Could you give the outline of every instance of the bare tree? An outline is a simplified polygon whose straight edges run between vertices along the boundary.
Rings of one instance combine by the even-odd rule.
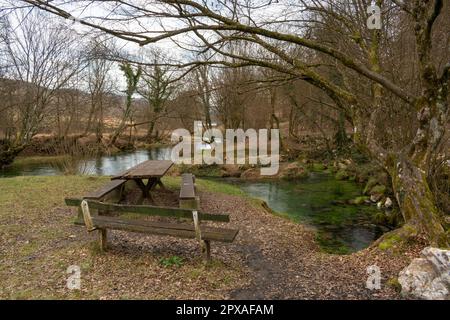
[[[210,129],[212,126],[211,114],[212,110],[211,102],[212,104],[211,89],[210,85],[211,79],[209,73],[209,66],[203,65],[198,68],[195,72],[195,80],[197,85],[197,89],[199,92],[200,100],[203,107],[204,112],[205,122],[206,128]]]
[[[114,86],[110,75],[113,64],[113,62],[106,59],[104,51],[106,50],[105,45],[101,40],[96,39],[92,40],[87,71],[87,80],[88,92],[90,99],[90,106],[87,121],[83,135],[88,135],[93,128],[98,142],[102,142],[104,129],[104,121],[105,105],[107,101],[108,95],[112,93]],[[106,46],[111,47],[115,45],[111,43],[107,43]]]
[[[355,129],[354,139],[360,148],[378,162],[390,173],[395,194],[406,223],[398,232],[412,236],[424,232],[432,244],[449,245],[449,240],[441,223],[438,209],[427,180],[436,154],[441,148],[448,117],[448,85],[450,74],[448,47],[442,49],[446,60],[436,59],[436,51],[443,47],[438,44],[450,34],[444,15],[449,11],[448,4],[441,0],[377,0],[376,4],[380,6],[388,19],[382,30],[368,30],[366,23],[369,18],[367,11],[368,2],[363,0],[347,2],[325,1],[302,1],[284,0],[274,1],[220,0],[215,1],[175,0],[157,0],[146,2],[128,0],[112,3],[108,1],[87,1],[86,6],[92,3],[103,4],[104,16],[81,20],[81,24],[113,35],[124,40],[136,42],[142,46],[169,38],[196,53],[209,52],[216,58],[205,61],[186,61],[178,63],[180,67],[193,68],[199,65],[222,65],[232,67],[239,67],[252,65],[270,69],[305,81],[323,90],[351,119]],[[404,142],[402,148],[393,148],[385,145],[386,137],[379,138],[376,134],[379,117],[383,114],[386,104],[393,102],[403,108],[417,111],[416,129],[410,140]],[[415,81],[405,85],[402,80],[395,76],[395,65],[400,65],[407,54],[393,55],[386,45],[399,37],[397,29],[400,24],[403,29],[401,34],[410,34],[413,40],[412,47],[416,58],[410,63],[411,75]],[[71,8],[60,1],[26,0],[25,2],[65,18],[72,18]],[[333,34],[340,35],[339,41],[324,41],[324,34],[318,35],[310,32],[321,26],[325,26],[332,21]],[[360,100],[359,89],[370,87],[370,101]],[[247,44],[248,50],[243,54],[232,49],[236,42]],[[161,30],[146,29],[146,21],[161,22]],[[114,20],[134,22],[119,26]],[[185,35],[185,39],[197,39],[189,45],[180,36]],[[263,10],[270,10],[271,15],[263,15]],[[353,47],[347,48],[342,46],[351,43]]]
[[[55,97],[57,91],[65,87],[71,78],[79,72],[83,64],[80,53],[81,47],[76,48],[74,34],[63,24],[51,24],[49,15],[43,15],[36,12],[25,12],[20,10],[3,17],[2,23],[4,28],[0,35],[0,43],[8,68],[5,76],[9,79],[14,80],[16,84],[16,89],[12,98],[15,102],[12,110],[14,127],[16,128],[16,134],[8,149],[3,151],[8,156],[0,157],[6,159],[1,163],[6,164],[25,148],[45,123],[48,109]]]

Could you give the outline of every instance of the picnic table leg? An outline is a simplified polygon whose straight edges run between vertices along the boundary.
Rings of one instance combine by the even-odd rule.
[[[147,187],[149,191],[153,190],[156,186],[158,183],[158,178],[152,178],[148,179]]]
[[[158,185],[162,190],[166,190],[166,189],[160,178],[157,178],[156,185]]]
[[[156,182],[155,179],[149,179],[146,185],[141,179],[135,179],[135,181],[139,188],[141,189],[143,198],[142,200],[143,202],[143,199],[148,198],[153,204],[154,202],[154,201],[151,195],[150,190],[152,189]]]
[[[135,181],[138,186],[141,190],[144,198],[149,198],[149,194],[148,183],[147,185],[140,179],[135,179]]]
[[[152,195],[150,191],[153,190],[156,185],[157,181],[157,178],[152,178],[148,180],[146,188],[147,188],[147,194],[150,201],[150,202],[154,204],[155,202]]]

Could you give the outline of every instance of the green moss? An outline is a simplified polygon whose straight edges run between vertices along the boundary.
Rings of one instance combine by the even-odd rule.
[[[401,292],[402,288],[401,284],[399,283],[398,278],[394,277],[392,278],[391,278],[387,281],[387,285],[393,288],[395,291],[400,292]]]
[[[350,200],[350,204],[360,205],[365,203],[365,202],[369,200],[369,197],[365,196],[359,196],[352,200]]]
[[[320,246],[321,250],[322,251],[326,253],[342,255],[349,254],[352,252],[351,248],[350,248],[340,241],[330,236],[328,233],[324,232],[318,232],[316,235],[315,239]]]
[[[417,234],[417,228],[412,225],[408,224],[406,224],[401,228],[402,234],[403,234],[407,237],[413,236]]]
[[[315,172],[321,172],[325,170],[326,168],[326,166],[324,164],[320,163],[313,163],[309,166],[310,170],[311,170]]]
[[[371,189],[377,184],[377,179],[373,177],[371,177],[366,184],[366,185],[363,190],[363,194],[368,194]]]
[[[342,170],[340,170],[336,173],[335,178],[338,180],[344,180],[348,179],[349,176],[347,172],[346,171],[341,169]]]
[[[384,194],[386,191],[386,186],[382,185],[378,185],[374,186],[370,191],[370,194]]]
[[[382,225],[387,224],[388,224],[388,218],[385,214],[384,212],[379,212],[375,214],[373,218],[374,223]]]
[[[390,234],[387,234],[383,240],[383,241],[380,242],[378,247],[382,250],[386,250],[394,248],[394,247],[402,242],[402,238],[398,233],[394,232]]]

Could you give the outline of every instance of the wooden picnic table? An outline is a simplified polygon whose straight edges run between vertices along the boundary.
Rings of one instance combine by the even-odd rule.
[[[164,185],[161,181],[161,179],[173,165],[173,162],[169,160],[148,160],[137,165],[113,177],[112,176],[112,180],[122,179],[123,180],[134,180],[143,193],[143,197],[152,199],[150,193],[151,190],[157,185],[163,189],[164,189]],[[143,182],[148,179],[147,183]]]

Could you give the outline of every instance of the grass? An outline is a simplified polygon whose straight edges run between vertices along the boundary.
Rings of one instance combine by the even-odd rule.
[[[50,162],[57,162],[68,156],[60,155],[58,156],[33,156],[19,157],[15,158],[15,159],[12,165],[23,166],[29,165],[46,164]]]
[[[218,181],[211,179],[200,179],[196,178],[196,185],[199,190],[204,191],[215,193],[219,193],[231,195],[247,197],[247,194],[238,187],[227,183],[222,183]],[[178,189],[180,184],[180,177],[175,177],[167,176],[162,179],[165,186],[170,189]]]
[[[197,278],[192,276],[204,267],[200,257],[192,254],[189,250],[177,252],[171,250],[171,238],[158,237],[157,251],[151,248],[153,244],[146,243],[145,249],[131,242],[116,242],[116,247],[105,253],[98,251],[97,233],[88,234],[85,229],[72,225],[77,210],[65,206],[63,198],[82,195],[101,186],[108,181],[110,177],[82,176],[21,176],[10,178],[0,178],[0,269],[0,299],[98,299],[102,298],[117,299],[124,297],[135,299],[149,299],[200,298],[223,299],[222,295],[226,290],[239,286],[242,278],[242,267],[238,262],[216,263]],[[66,288],[67,275],[66,270],[71,265],[80,265],[82,275],[82,291],[71,291]],[[240,191],[214,182],[198,180],[199,188],[206,188],[236,194]],[[179,184],[179,178],[166,177],[164,182],[170,187],[176,188]],[[167,263],[178,266],[175,268],[165,267],[161,262],[161,257],[175,257]]]
[[[53,207],[64,205],[64,198],[68,195],[80,195],[88,190],[92,190],[99,187],[110,179],[107,177],[83,176],[22,176],[10,178],[0,178],[0,219],[2,218],[20,215],[29,211],[33,212],[39,210],[41,218],[46,218]]]
[[[183,173],[191,173],[195,175],[197,177],[221,177],[222,175],[222,171],[221,166],[217,165],[192,165],[188,166],[184,165],[180,165],[180,171]]]

